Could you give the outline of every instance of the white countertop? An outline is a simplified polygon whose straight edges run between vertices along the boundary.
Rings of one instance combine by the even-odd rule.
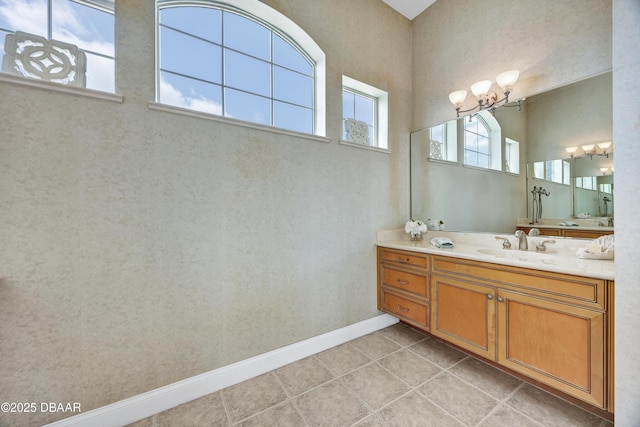
[[[601,260],[581,259],[576,256],[577,248],[584,248],[593,239],[580,239],[555,237],[551,238],[542,236],[528,237],[529,251],[518,259],[518,242],[514,235],[495,233],[478,233],[431,231],[423,235],[423,240],[419,242],[410,242],[409,235],[402,230],[389,230],[378,232],[377,245],[383,247],[420,252],[437,255],[443,255],[452,257],[547,271],[603,279],[614,280],[614,260]],[[479,252],[478,249],[502,249],[502,241],[495,238],[497,236],[508,238],[512,245],[508,258],[494,256]],[[454,247],[447,249],[436,248],[430,244],[430,239],[434,237],[447,237],[454,243]],[[536,244],[544,240],[554,240],[556,244],[547,244],[547,250],[541,258],[537,256],[535,250]]]

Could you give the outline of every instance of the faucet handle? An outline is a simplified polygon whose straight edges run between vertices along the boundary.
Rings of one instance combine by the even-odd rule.
[[[509,249],[511,248],[511,244],[507,238],[506,237],[496,236],[495,235],[495,239],[499,240],[503,240],[503,246],[502,244],[503,249]]]
[[[545,252],[547,248],[546,248],[545,244],[551,244],[556,243],[555,240],[544,240],[536,245],[536,252]]]

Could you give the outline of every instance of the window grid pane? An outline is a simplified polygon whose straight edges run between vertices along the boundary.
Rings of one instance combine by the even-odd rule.
[[[115,88],[114,78],[115,74],[115,31],[113,11],[105,11],[87,4],[68,0],[58,0],[49,2],[45,0],[5,2],[1,7],[9,12],[0,14],[0,41],[2,45],[0,52],[4,56],[4,44],[7,34],[12,34],[19,31],[66,43],[73,44],[86,54],[87,62],[85,77],[85,87],[101,91],[114,92]]]
[[[160,9],[161,34],[170,28],[186,36],[193,33],[192,38],[216,47],[215,52],[208,48],[206,53],[201,49],[184,49],[183,45],[175,44],[173,49],[164,37],[160,46],[161,71],[171,71],[184,77],[221,84],[220,114],[248,121],[309,133],[313,133],[315,124],[314,100],[315,82],[314,66],[304,53],[272,29],[248,16],[226,10],[219,4],[215,7],[176,7]],[[206,21],[197,16],[195,28],[190,17],[204,10],[210,11],[215,28],[221,22],[220,32],[221,40],[216,39],[218,30],[207,33]],[[179,92],[178,98],[212,100],[205,94]],[[159,91],[159,102],[165,102],[163,96],[171,94],[166,81],[157,83],[165,88]],[[186,51],[187,58],[179,61],[180,52],[169,53],[169,49]],[[309,127],[309,110],[312,123]],[[201,47],[205,45],[191,42]]]
[[[377,98],[359,92],[343,86],[343,133],[348,141],[346,126],[347,119],[354,119],[366,123],[369,130],[369,144],[373,146],[377,146]]]
[[[489,129],[481,119],[474,115],[471,119],[465,120],[464,129],[464,161],[466,165],[489,169],[491,162],[491,148],[489,136]]]

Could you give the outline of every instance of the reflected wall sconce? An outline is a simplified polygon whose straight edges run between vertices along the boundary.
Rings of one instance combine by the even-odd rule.
[[[496,78],[496,82],[501,88],[503,92],[503,98],[499,100],[497,94],[491,90],[492,81],[488,80],[479,81],[471,85],[471,90],[477,100],[477,105],[472,108],[465,110],[461,110],[463,104],[467,96],[467,90],[458,90],[449,94],[449,98],[455,109],[458,117],[460,117],[460,113],[464,113],[473,111],[477,109],[479,110],[494,109],[501,106],[517,106],[520,111],[522,100],[523,102],[524,98],[514,102],[513,105],[509,105],[509,95],[513,88],[519,77],[519,70],[511,70],[499,74]]]
[[[586,157],[588,156],[591,160],[594,155],[599,156],[609,157],[610,150],[609,149],[612,145],[612,141],[609,141],[596,144],[588,144],[580,146],[582,150],[582,154],[576,154],[579,147],[575,146],[565,148],[566,152],[570,154],[571,158],[575,160],[577,158]]]
[[[609,172],[613,173],[613,168],[606,167],[602,167],[600,168],[599,168],[603,175],[607,175],[607,172]]]

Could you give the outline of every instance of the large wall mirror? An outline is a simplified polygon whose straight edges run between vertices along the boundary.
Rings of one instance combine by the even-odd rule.
[[[439,133],[449,133],[449,141],[457,141],[450,135],[466,131],[469,116],[412,133],[410,146],[411,180],[411,217],[415,219],[444,220],[448,230],[509,233],[514,231],[518,219],[532,217],[533,187],[543,187],[548,195],[539,195],[543,206],[541,218],[571,219],[586,213],[595,218],[612,217],[614,212],[613,191],[613,153],[615,143],[608,149],[607,158],[598,147],[598,155],[587,156],[579,149],[572,159],[565,148],[612,141],[612,76],[610,72],[526,98],[521,109],[500,107],[492,114],[485,111],[479,118],[489,129],[499,128],[499,140],[486,142],[487,150],[500,150],[501,162],[484,169],[470,163],[460,143],[434,143],[448,140]],[[560,168],[560,178],[533,174],[542,165],[546,168]]]

